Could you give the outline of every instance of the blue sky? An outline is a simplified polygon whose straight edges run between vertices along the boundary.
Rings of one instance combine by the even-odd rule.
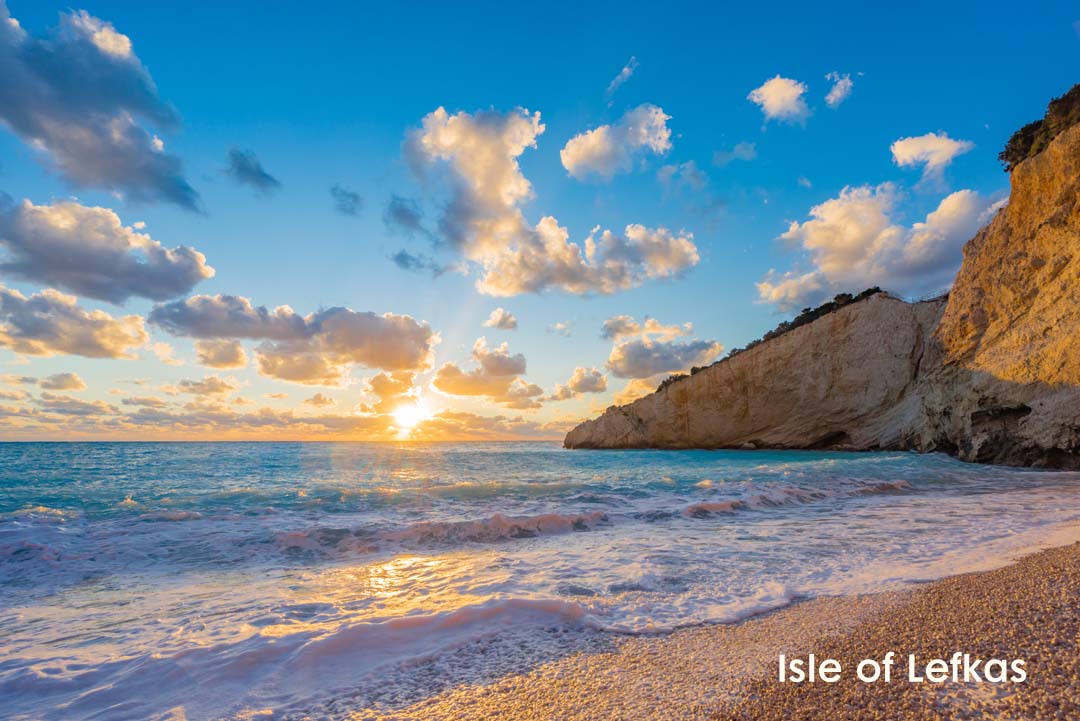
[[[271,308],[287,304],[302,316],[329,307],[405,315],[428,324],[441,338],[428,365],[412,380],[428,415],[448,408],[475,415],[520,417],[529,434],[557,436],[562,426],[607,406],[629,381],[655,382],[644,370],[612,372],[614,346],[631,340],[662,356],[668,343],[715,342],[731,349],[757,337],[806,301],[892,279],[894,292],[911,295],[939,288],[954,269],[960,243],[1009,191],[996,155],[1008,136],[1076,82],[1080,66],[1080,10],[1072,3],[1037,3],[1005,12],[982,3],[814,7],[803,3],[657,6],[653,4],[507,6],[501,3],[445,6],[226,3],[212,9],[169,3],[91,2],[74,6],[131,40],[131,50],[181,120],[168,130],[140,117],[134,122],[159,136],[200,198],[201,213],[162,199],[139,203],[103,183],[74,184],[57,169],[56,152],[7,127],[0,134],[0,192],[39,206],[75,199],[81,207],[113,209],[126,227],[138,221],[163,247],[195,247],[217,272],[184,294],[232,294]],[[406,140],[440,106],[452,114],[538,112],[545,129],[515,159],[533,194],[517,205],[530,228],[550,214],[580,244],[595,225],[621,235],[630,223],[691,237],[699,259],[664,277],[648,277],[613,292],[569,292],[558,287],[494,298],[476,290],[481,256],[442,240],[438,247],[385,222],[386,203],[395,195],[415,200],[433,230],[454,188],[453,171],[440,159],[422,173],[409,164]],[[268,376],[254,360],[259,338],[240,338],[250,364],[225,370],[200,366],[190,338],[149,323],[137,359],[85,358],[71,352],[0,350],[1,373],[39,377],[76,372],[88,386],[65,397],[103,405],[80,415],[79,433],[133,437],[168,433],[226,435],[223,414],[207,427],[176,419],[129,418],[121,401],[127,393],[158,396],[177,416],[204,403],[237,409],[237,396],[251,402],[242,412],[315,413],[300,402],[318,392],[336,401],[333,414],[375,414],[363,379],[398,367],[349,364],[344,384],[323,386]],[[821,240],[836,223],[860,222],[860,202],[882,209],[903,246],[945,199],[961,190],[967,215],[943,232],[941,251],[898,270],[895,257],[853,260],[848,251],[822,257]],[[429,386],[442,363],[473,369],[472,345],[480,335],[528,359],[522,382],[543,388],[538,408],[515,408],[494,395],[447,396]],[[662,149],[633,148],[617,173],[572,176],[559,153],[572,139],[604,125],[617,129],[623,117],[644,105],[662,109],[667,137]],[[55,437],[60,415],[80,406],[42,405],[40,387],[23,382],[24,397],[7,404],[11,436]],[[775,76],[802,87],[794,115],[771,117],[747,96]],[[46,38],[67,6],[9,0],[7,8],[29,37]],[[224,171],[231,148],[251,152],[281,187],[262,192]],[[672,327],[692,322],[693,333],[600,337],[603,321],[622,314]],[[118,305],[62,289],[87,309],[146,318],[159,300],[135,296]],[[577,393],[569,400],[544,400],[579,367],[605,375],[606,391]],[[808,277],[790,302],[768,302],[757,285],[771,271]],[[210,375],[231,378],[238,390],[208,400],[176,392],[176,383]],[[468,269],[439,276],[400,268],[389,257],[402,250]],[[360,195],[363,205],[355,216],[336,212],[329,189],[336,184]],[[514,313],[519,328],[508,332],[481,325],[496,306]],[[832,72],[851,79],[851,92],[833,108],[826,101]],[[895,141],[930,135],[905,166],[891,149]],[[48,286],[15,274],[0,283],[28,297]],[[805,226],[816,206],[839,199],[826,225]],[[165,365],[147,348],[167,342],[184,365]],[[632,72],[611,94],[606,89],[633,57]],[[740,144],[746,159],[713,162]],[[308,435],[285,422],[274,433]],[[549,330],[556,322],[569,324],[569,336]],[[940,149],[943,137],[964,145]]]

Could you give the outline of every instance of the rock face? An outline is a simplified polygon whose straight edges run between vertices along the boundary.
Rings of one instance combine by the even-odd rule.
[[[1060,134],[1044,151],[1013,169],[1010,203],[965,246],[963,264],[948,299],[911,304],[883,293],[847,306],[670,385],[660,391],[577,426],[566,436],[565,445],[572,448],[710,448],[731,447],[945,450],[970,461],[1080,468],[1080,125]]]

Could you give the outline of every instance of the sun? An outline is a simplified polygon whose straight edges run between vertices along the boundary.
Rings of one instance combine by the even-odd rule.
[[[400,406],[393,411],[392,415],[395,420],[395,424],[398,429],[404,431],[410,431],[423,421],[431,417],[431,413],[421,401]]]

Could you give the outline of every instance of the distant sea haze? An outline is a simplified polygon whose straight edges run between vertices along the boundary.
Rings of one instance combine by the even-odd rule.
[[[120,702],[133,718],[169,718],[167,710],[183,705],[188,720],[214,718],[268,705],[292,714],[316,713],[344,694],[421,693],[426,682],[408,662],[432,658],[467,667],[480,639],[503,654],[549,654],[605,633],[663,632],[685,625],[729,622],[806,597],[898,588],[909,582],[1004,564],[1019,552],[1080,537],[1080,474],[970,465],[940,455],[756,451],[583,453],[563,450],[557,443],[495,444],[17,444],[0,444],[0,717],[77,719],[97,717]]]

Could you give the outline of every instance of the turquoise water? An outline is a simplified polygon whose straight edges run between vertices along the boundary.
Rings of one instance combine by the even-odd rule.
[[[253,710],[276,709],[275,718],[333,716],[335,698],[369,704],[382,686],[408,689],[420,683],[414,669],[484,648],[484,639],[517,637],[538,658],[583,634],[665,632],[684,625],[728,622],[805,597],[871,591],[999,564],[1024,551],[1070,539],[1080,520],[1080,474],[967,465],[943,456],[887,453],[688,451],[567,452],[556,444],[88,444],[0,444],[0,718],[239,718]]]

